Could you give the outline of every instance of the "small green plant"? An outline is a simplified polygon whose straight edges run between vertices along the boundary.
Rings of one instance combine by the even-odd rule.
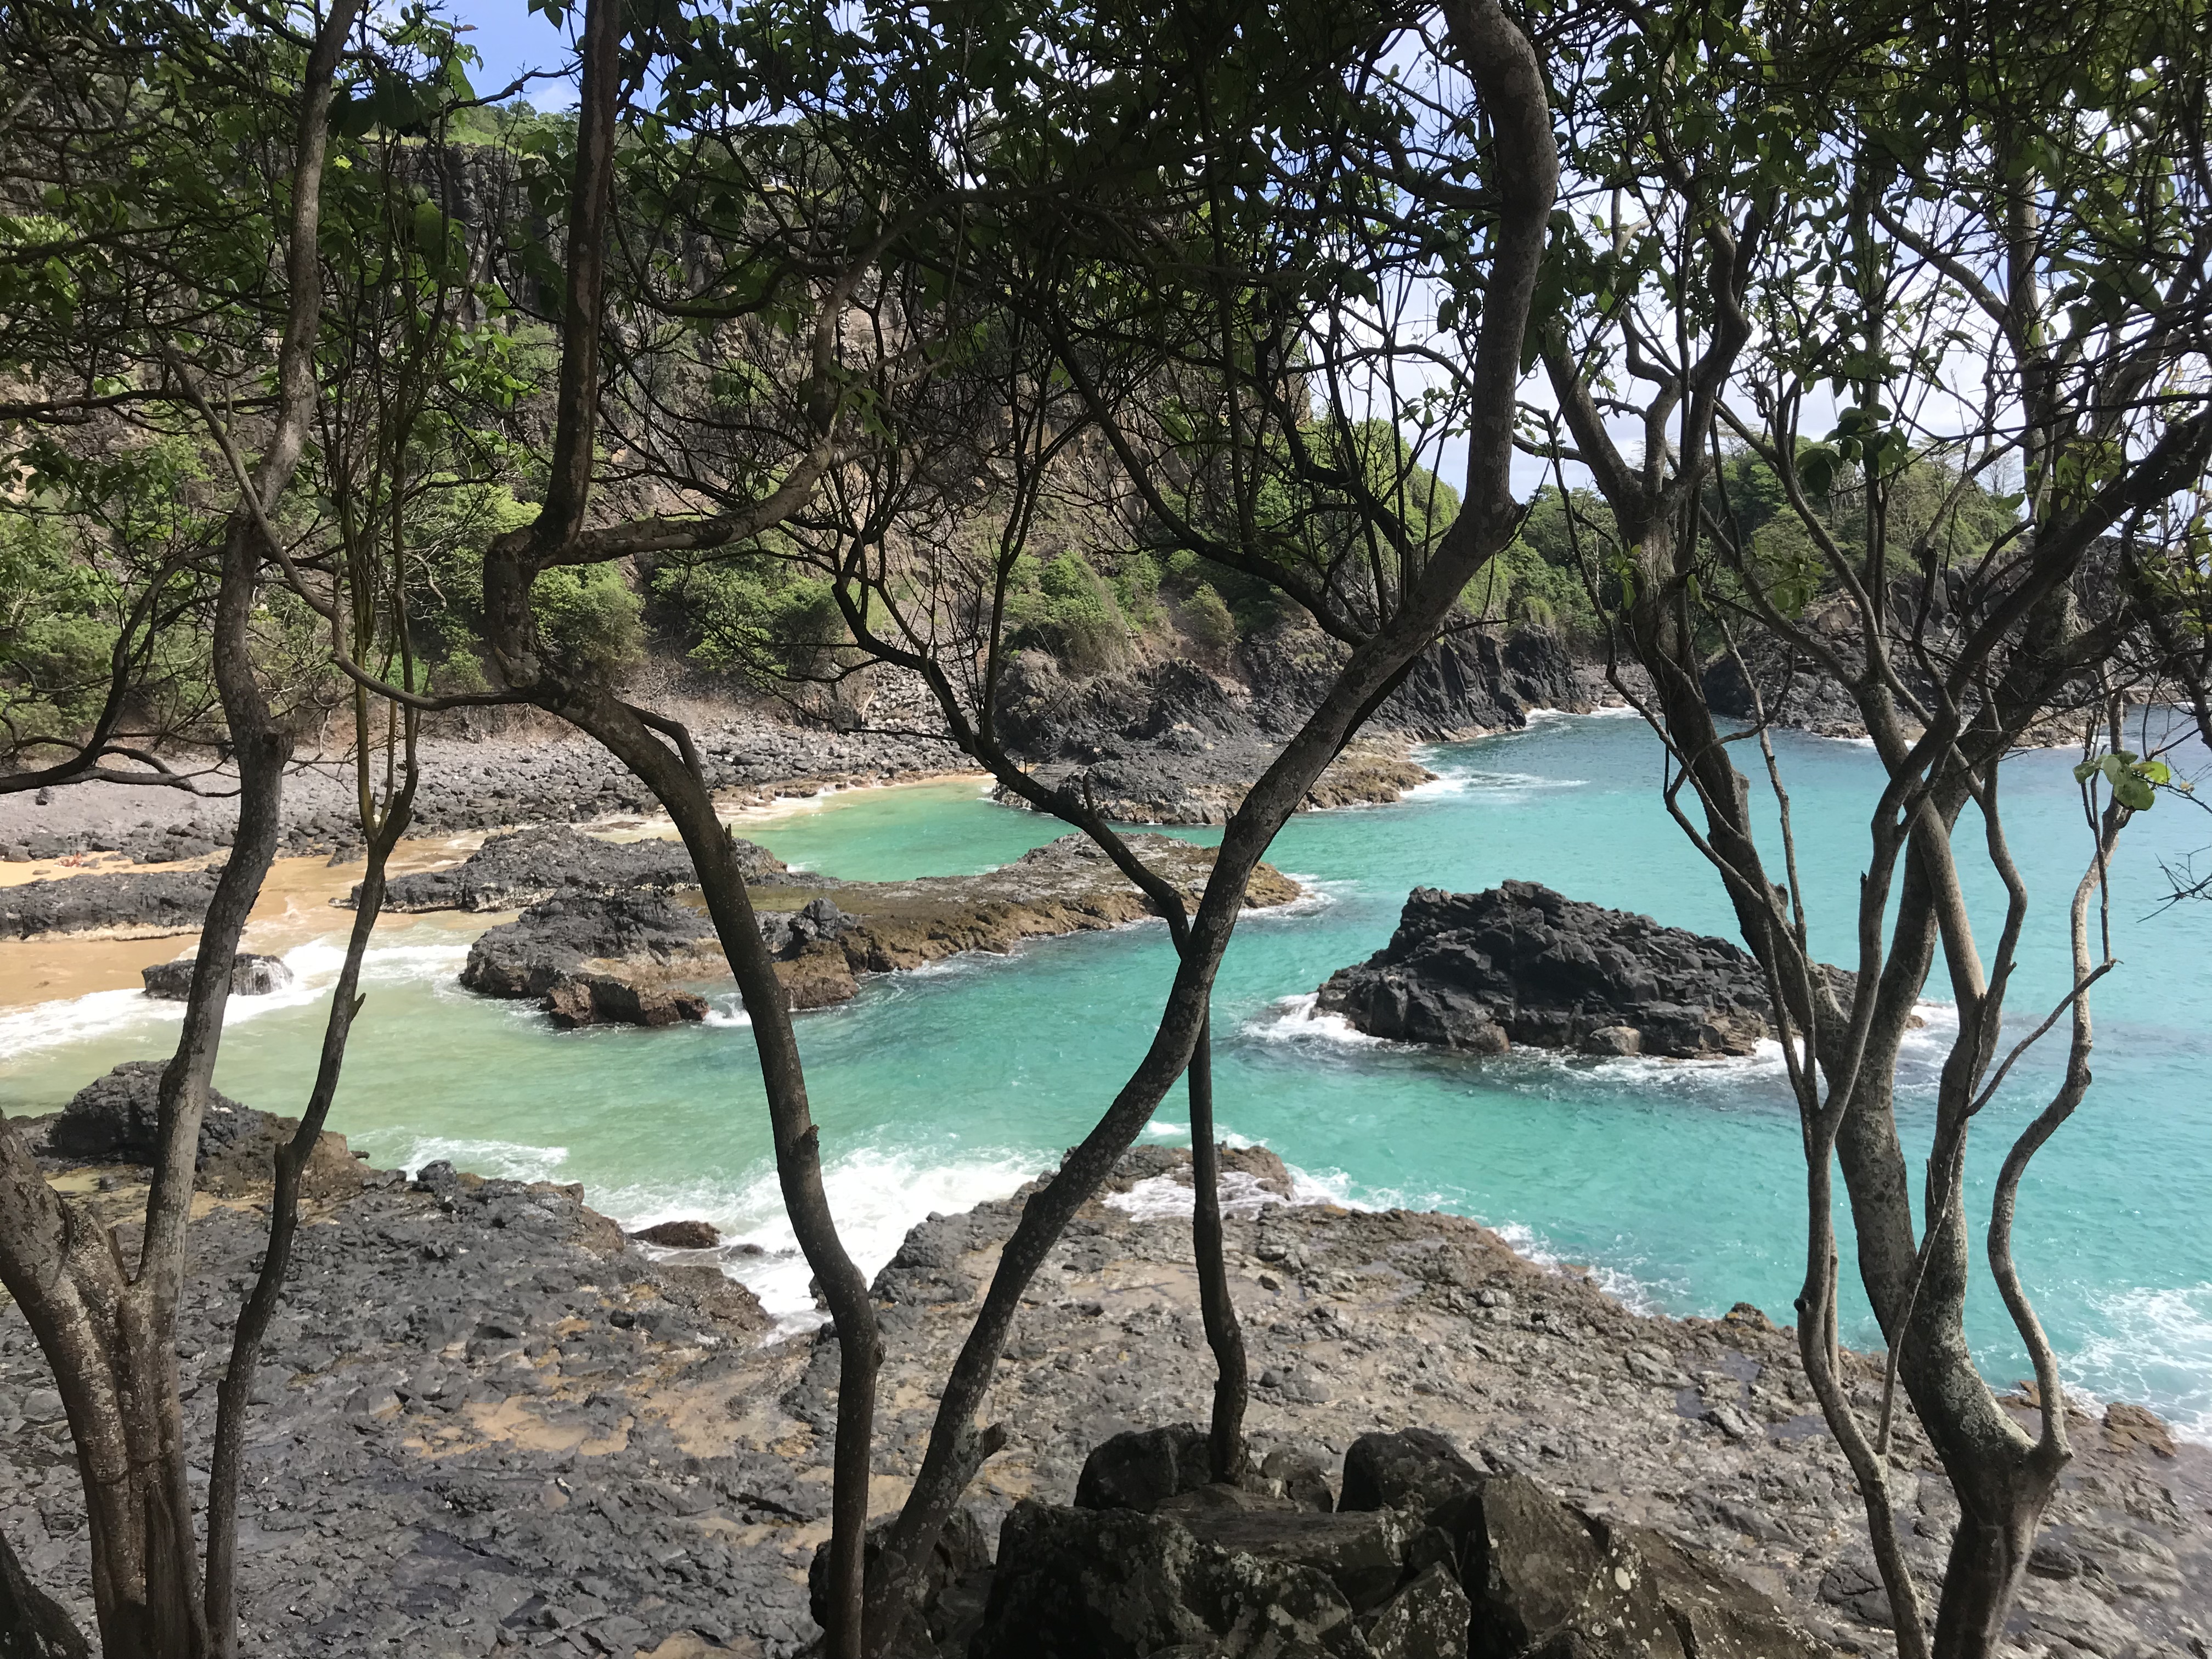
[[[2087,788],[2100,776],[2108,784],[2119,804],[2135,811],[2148,811],[2155,804],[2157,788],[2166,787],[2190,793],[2192,787],[2186,781],[2177,781],[2165,762],[2143,760],[2130,750],[2114,750],[2080,763],[2074,769],[2075,780]]]

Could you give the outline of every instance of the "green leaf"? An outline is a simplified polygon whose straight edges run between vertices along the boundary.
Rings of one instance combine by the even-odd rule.
[[[2148,810],[2154,804],[2154,793],[2151,784],[2131,772],[2124,775],[2114,782],[2114,796],[2124,805],[2138,811]]]

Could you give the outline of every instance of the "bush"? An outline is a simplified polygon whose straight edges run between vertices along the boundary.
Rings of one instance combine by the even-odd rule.
[[[1007,611],[1009,644],[1041,647],[1053,653],[1065,666],[1079,672],[1098,672],[1120,660],[1127,647],[1128,627],[1115,591],[1084,558],[1071,550],[1041,566],[1027,555],[1018,559],[1009,576]]]
[[[678,606],[696,640],[690,654],[706,665],[775,678],[814,672],[825,655],[850,645],[850,636],[828,580],[799,575],[786,562],[763,554],[726,562],[665,569],[656,580],[657,592]]]
[[[539,629],[547,643],[564,659],[605,672],[617,672],[635,664],[643,655],[642,605],[617,569],[608,565],[554,567],[538,575],[531,592]]]
[[[1150,626],[1158,616],[1162,574],[1160,563],[1148,553],[1136,552],[1122,555],[1118,561],[1113,586],[1121,611],[1132,626],[1140,631]]]
[[[1237,639],[1237,626],[1224,600],[1211,584],[1201,582],[1183,609],[1186,629],[1201,647],[1217,656],[1224,654]]]

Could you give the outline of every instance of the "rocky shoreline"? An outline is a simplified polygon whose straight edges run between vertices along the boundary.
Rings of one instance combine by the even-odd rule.
[[[1291,629],[1243,641],[1223,672],[1175,658],[1081,679],[1063,675],[1046,654],[1021,653],[1006,684],[998,729],[1011,754],[1052,787],[1084,790],[1122,822],[1186,824],[1222,822],[1328,685],[1339,648],[1313,630]],[[1442,641],[1310,795],[1310,808],[1388,802],[1430,776],[1407,752],[1413,742],[1467,738],[1524,725],[1532,709],[1585,710],[1612,700],[1599,674],[1547,632],[1521,629],[1499,640],[1479,633]],[[657,810],[646,787],[599,746],[545,717],[525,714],[423,738],[414,830],[421,836],[455,836],[520,825],[592,822]],[[684,707],[708,787],[734,804],[972,771],[975,763],[942,735],[935,705],[915,686],[874,699],[871,713],[894,725],[846,730],[796,721],[769,701]],[[0,798],[0,860],[21,863],[111,855],[144,865],[206,860],[230,842],[235,775],[186,756],[176,761],[200,793],[94,781]],[[353,763],[336,750],[301,763],[287,780],[281,842],[286,854],[349,857],[358,851]]]
[[[587,1208],[580,1188],[477,1179],[434,1164],[416,1180],[360,1169],[353,1191],[316,1199],[255,1396],[241,1544],[246,1650],[266,1655],[481,1655],[511,1650],[673,1659],[784,1659],[812,1639],[805,1572],[826,1528],[835,1345],[821,1332],[770,1340],[757,1303],[720,1273],[745,1247],[649,1248]],[[1255,1151],[1230,1176],[1229,1261],[1252,1353],[1254,1451],[1318,1452],[1329,1488],[1356,1481],[1335,1465],[1363,1434],[1431,1429],[1481,1472],[1522,1475],[1609,1527],[1644,1528],[1770,1598],[1817,1643],[1842,1653],[1891,1653],[1853,1487],[1806,1394],[1790,1336],[1745,1306],[1718,1322],[1634,1314],[1577,1273],[1545,1269],[1461,1218],[1285,1202],[1279,1164]],[[967,1510],[987,1550],[1021,1502],[1069,1503],[1091,1451],[1111,1435],[1200,1418],[1212,1382],[1188,1249],[1185,1153],[1138,1151],[1058,1247],[1026,1301],[988,1411],[1010,1437],[973,1487]],[[2170,1443],[2149,1414],[2122,1408],[2075,1424],[2077,1451],[2026,1591],[2014,1650],[2023,1655],[2203,1653],[2212,1591],[2212,1452]],[[877,1509],[894,1506],[915,1467],[941,1376],[1020,1206],[1020,1195],[918,1225],[875,1281],[886,1335]],[[82,1505],[58,1398],[19,1315],[0,1304],[0,1527],[34,1579],[88,1614]],[[197,1221],[181,1354],[189,1432],[206,1445],[234,1283],[258,1252],[264,1220],[251,1194],[214,1199]],[[1894,1457],[1914,1571],[1936,1572],[1956,1510],[1923,1437],[1906,1422]],[[144,1199],[135,1171],[53,1162],[51,1175],[103,1216],[127,1220]],[[1850,1386],[1868,1398],[1881,1386],[1875,1361],[1852,1357]],[[945,1614],[963,1631],[981,1615],[981,1597]]]
[[[659,810],[648,789],[599,747],[560,728],[533,726],[422,739],[423,781],[415,804],[414,833],[424,836],[460,836],[518,825],[579,822]],[[216,769],[200,781],[209,794],[94,781],[0,799],[0,855],[16,862],[111,853],[137,864],[205,860],[229,844],[236,808],[221,792],[235,789],[234,776]],[[698,723],[693,733],[709,787],[737,805],[840,787],[915,781],[973,769],[973,763],[946,740],[902,733],[843,732],[727,712]],[[303,763],[286,778],[282,848],[289,854],[354,855],[359,845],[352,763],[335,756]]]

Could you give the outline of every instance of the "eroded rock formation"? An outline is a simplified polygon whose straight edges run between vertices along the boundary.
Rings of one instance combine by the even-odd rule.
[[[1569,899],[1539,884],[1510,881],[1480,894],[1455,894],[1429,887],[1413,890],[1389,944],[1363,963],[1340,969],[1321,988],[1316,1009],[1339,1014],[1368,1035],[1486,1054],[1500,1053],[1514,1043],[1609,1054],[1644,1054],[1680,1058],[1747,1054],[1768,1031],[1766,982],[1753,959],[1729,941],[1662,926],[1650,918]]]

